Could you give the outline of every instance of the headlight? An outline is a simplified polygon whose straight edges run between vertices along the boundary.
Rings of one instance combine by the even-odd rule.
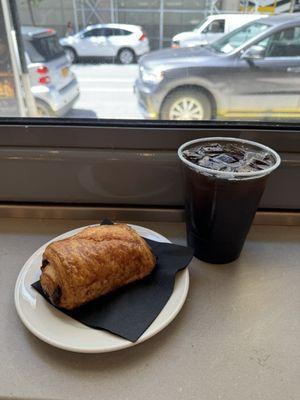
[[[143,68],[141,68],[140,71],[142,81],[148,83],[156,84],[160,82],[163,78],[163,72],[158,70],[147,70]]]
[[[173,48],[180,48],[180,42],[176,40],[173,40],[171,46]]]

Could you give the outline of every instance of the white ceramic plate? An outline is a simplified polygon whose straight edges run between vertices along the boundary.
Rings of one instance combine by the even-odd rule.
[[[188,292],[189,284],[189,274],[187,268],[177,273],[174,290],[169,300],[159,315],[151,325],[137,341],[133,343],[116,335],[100,330],[93,329],[82,324],[65,315],[53,307],[39,294],[30,285],[39,279],[42,255],[47,245],[52,241],[65,238],[79,232],[84,228],[79,228],[68,232],[57,237],[44,245],[35,252],[24,265],[18,277],[15,288],[15,303],[18,314],[25,326],[35,335],[42,340],[56,347],[70,351],[88,353],[97,353],[115,351],[136,345],[150,338],[166,327],[178,314],[184,303]],[[135,225],[131,225],[141,236],[154,240],[162,242],[170,242],[167,238],[149,229]]]

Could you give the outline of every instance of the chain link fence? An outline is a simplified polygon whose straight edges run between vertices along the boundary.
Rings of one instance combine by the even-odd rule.
[[[240,4],[239,0],[147,0],[51,0],[51,2],[46,0],[18,0],[21,19],[23,25],[32,25],[50,27],[56,30],[59,36],[64,36],[66,32],[66,27],[69,20],[73,25],[75,30],[79,30],[89,25],[99,23],[107,23],[111,22],[141,25],[147,33],[150,40],[150,44],[152,49],[169,46],[171,38],[177,33],[194,29],[207,15],[218,12],[227,11],[238,12]]]

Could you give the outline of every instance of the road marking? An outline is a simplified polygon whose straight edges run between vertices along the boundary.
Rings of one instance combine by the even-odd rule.
[[[83,92],[100,92],[117,93],[125,92],[129,93],[133,93],[133,89],[131,88],[82,88],[81,86],[80,91]]]
[[[88,83],[88,82],[92,83],[99,82],[105,83],[107,82],[112,83],[110,82],[123,83],[134,83],[135,78],[129,79],[121,79],[103,78],[82,78],[78,77],[78,81],[80,82],[84,82]]]

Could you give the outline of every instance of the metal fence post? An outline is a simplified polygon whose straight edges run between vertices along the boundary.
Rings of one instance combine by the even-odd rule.
[[[79,30],[78,17],[77,6],[77,2],[76,0],[72,0],[73,8],[74,22],[75,32],[77,33]]]
[[[110,0],[110,7],[111,19],[111,23],[115,23],[115,15],[114,4],[114,0]]]
[[[163,48],[163,44],[164,30],[164,0],[160,0],[160,13],[159,30],[159,47],[160,49]]]
[[[81,7],[82,23],[84,29],[86,26],[85,11],[85,0],[80,0],[81,6]]]
[[[4,17],[8,23],[9,19],[7,15],[10,8],[10,11],[12,22],[15,33],[15,37],[16,41],[17,49],[12,46],[12,55],[13,65],[19,58],[21,76],[24,92],[24,96],[26,104],[28,116],[33,117],[37,117],[38,113],[35,100],[33,95],[31,91],[31,85],[30,81],[28,68],[25,56],[25,52],[21,30],[21,24],[18,12],[17,5],[15,0],[10,0],[9,2],[2,0],[3,9],[4,13]],[[17,76],[17,66],[13,67],[15,76]],[[10,41],[12,37],[10,32],[8,32],[9,40]]]

